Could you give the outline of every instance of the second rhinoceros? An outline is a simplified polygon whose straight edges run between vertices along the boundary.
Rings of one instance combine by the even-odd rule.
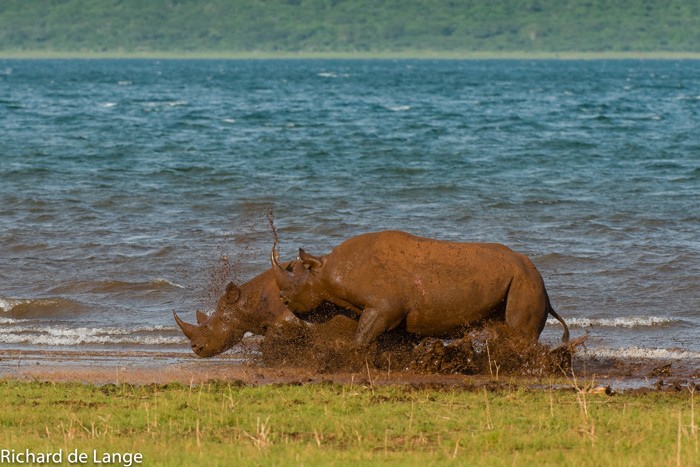
[[[173,312],[174,318],[184,334],[190,339],[192,351],[200,357],[211,357],[224,352],[240,342],[246,332],[260,335],[264,335],[269,327],[284,320],[291,321],[299,321],[279,299],[279,291],[274,278],[274,272],[270,269],[257,276],[239,287],[233,283],[229,283],[217,304],[216,310],[211,316],[197,310],[197,325],[184,322]]]

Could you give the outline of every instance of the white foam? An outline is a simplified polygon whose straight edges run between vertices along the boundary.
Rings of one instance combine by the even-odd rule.
[[[164,278],[158,278],[154,280],[153,279],[152,283],[159,285],[165,284],[173,287],[182,289],[186,289],[186,287],[176,283]]]
[[[630,347],[625,348],[585,348],[577,351],[576,353],[584,356],[604,358],[637,358],[656,359],[691,360],[700,359],[700,352],[689,351],[680,349],[650,348]]]
[[[12,310],[15,306],[23,304],[29,303],[30,301],[26,299],[18,299],[4,298],[0,298],[0,312],[8,312]]]
[[[20,343],[59,346],[90,344],[122,344],[145,345],[174,344],[186,343],[187,339],[180,335],[174,336],[166,336],[161,333],[177,331],[174,327],[160,325],[139,327],[135,328],[103,327],[90,328],[86,327],[72,328],[60,326],[44,326],[40,327],[24,325],[6,327],[0,330],[0,343],[16,344]],[[18,320],[9,320],[8,324],[18,323]]]
[[[151,101],[143,102],[142,105],[147,108],[177,107],[189,105],[189,102],[184,100],[176,100],[172,101]]]
[[[569,327],[591,327],[595,326],[602,327],[620,327],[627,328],[644,327],[661,326],[677,322],[677,320],[665,317],[641,316],[632,316],[628,317],[606,318],[597,319],[587,318],[566,318],[565,321]],[[549,318],[546,323],[550,325],[555,325],[559,324],[557,320],[553,318]]]
[[[388,106],[387,108],[392,111],[395,112],[402,112],[407,111],[411,109],[411,106],[407,105],[398,105],[394,106]]]
[[[157,325],[132,328],[106,327],[98,327],[94,328],[82,327],[75,328],[55,326],[45,326],[18,325],[10,328],[0,330],[0,334],[5,333],[47,333],[51,335],[61,336],[82,335],[127,335],[139,333],[160,332],[177,332],[178,328],[171,326]],[[23,323],[19,320],[7,319],[7,324],[12,324]]]
[[[186,340],[177,337],[159,336],[133,337],[125,337],[117,338],[109,336],[91,336],[87,335],[69,336],[56,336],[41,334],[36,335],[24,334],[0,334],[0,343],[11,344],[28,344],[58,346],[67,346],[91,344],[121,344],[144,345],[156,345],[179,344],[186,343]]]

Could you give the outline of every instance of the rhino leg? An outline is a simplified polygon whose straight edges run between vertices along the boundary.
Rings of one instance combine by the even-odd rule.
[[[512,282],[506,300],[505,321],[509,328],[526,338],[537,341],[545,325],[548,314],[548,303],[546,293],[544,287],[540,287],[527,277],[515,278]]]
[[[358,323],[357,331],[355,337],[355,342],[360,345],[367,345],[374,341],[379,335],[396,327],[400,324],[404,317],[404,313],[401,307],[385,304],[375,307],[368,307],[363,310]]]

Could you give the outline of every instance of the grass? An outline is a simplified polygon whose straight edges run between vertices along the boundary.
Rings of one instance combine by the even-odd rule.
[[[666,51],[648,52],[546,52],[510,51],[445,51],[411,50],[379,52],[246,52],[219,52],[207,51],[129,52],[120,51],[102,52],[76,52],[33,50],[0,50],[0,59],[169,59],[263,60],[272,59],[319,59],[361,60],[372,59],[395,60],[409,59],[426,60],[700,60],[700,52],[672,52]]]
[[[241,52],[329,52],[456,51],[524,51],[539,52],[580,51],[593,52],[662,51],[699,52],[700,11],[697,0],[629,0],[614,2],[607,0],[570,0],[558,2],[535,0],[500,0],[496,2],[465,0],[383,0],[205,0],[195,1],[153,0],[65,0],[51,2],[35,0],[3,0],[0,7],[0,49],[102,52],[184,51]]]
[[[439,464],[480,465],[700,465],[696,393],[687,390],[677,393],[646,392],[613,395],[597,394],[573,383],[569,389],[525,389],[506,384],[476,389],[322,384],[246,386],[217,381],[201,385],[95,385],[6,381],[0,384],[0,395],[4,408],[0,413],[0,449],[37,452],[63,452],[64,457],[77,450],[90,456],[114,453],[143,456],[143,465],[305,465],[396,464],[404,465]]]

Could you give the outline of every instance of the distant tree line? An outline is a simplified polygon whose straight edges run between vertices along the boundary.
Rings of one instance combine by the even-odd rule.
[[[695,0],[142,0],[1,0],[0,5],[0,51],[109,52],[390,52],[410,51],[483,52],[513,51],[534,52],[606,52],[643,51],[700,52],[700,1]]]

